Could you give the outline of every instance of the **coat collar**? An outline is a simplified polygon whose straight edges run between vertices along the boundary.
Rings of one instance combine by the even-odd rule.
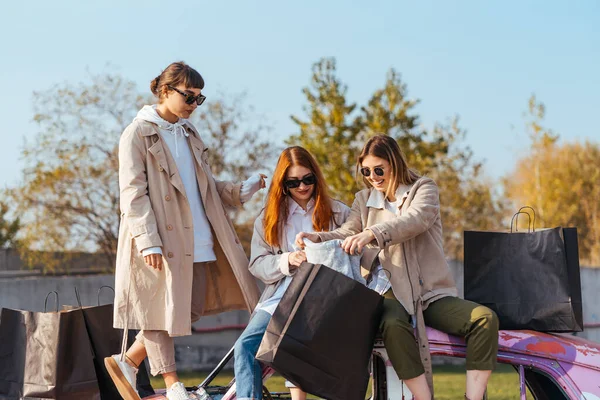
[[[158,125],[147,121],[140,121],[141,127],[141,136],[148,137],[155,135],[152,139],[153,144],[147,149],[156,159],[160,167],[168,174],[171,184],[181,193],[186,197],[185,189],[175,161],[171,154],[167,146],[164,145],[160,134]],[[187,138],[189,142],[191,150],[196,162],[196,170],[202,197],[206,198],[208,186],[207,178],[205,180],[206,172],[202,163],[202,155],[207,149],[196,130],[192,127],[190,123],[186,123],[185,128],[189,135]],[[201,175],[199,170],[204,171]]]
[[[202,152],[206,151],[207,149],[203,142],[200,138],[199,134],[190,122],[186,121],[184,127],[189,135],[188,137],[191,144],[195,144],[198,149]],[[141,136],[146,137],[154,135],[157,135],[160,141],[159,129],[158,125],[154,123],[148,121],[142,120],[136,120],[141,126]]]
[[[385,195],[381,192],[373,188],[370,193],[369,197],[366,204],[367,207],[379,209],[385,209]],[[395,196],[398,201],[398,208],[401,208],[405,200],[408,196],[410,192],[414,185],[414,183],[410,185],[399,185],[396,191]]]

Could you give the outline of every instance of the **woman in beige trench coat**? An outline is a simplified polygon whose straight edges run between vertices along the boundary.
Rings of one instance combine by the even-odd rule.
[[[303,248],[303,237],[315,242],[343,239],[342,248],[349,253],[361,252],[363,248],[377,249],[377,262],[391,273],[390,281],[391,287],[385,294],[380,328],[390,360],[398,376],[409,388],[415,400],[430,400],[434,397],[430,353],[425,324],[444,332],[465,337],[466,343],[466,388],[465,399],[482,400],[489,377],[496,364],[498,344],[498,317],[489,308],[457,297],[457,290],[443,250],[442,227],[438,187],[431,178],[420,176],[408,166],[407,161],[396,140],[388,135],[376,135],[366,142],[357,160],[357,172],[360,171],[367,188],[357,193],[349,216],[343,226],[331,232],[308,233],[302,232],[297,235],[296,244]],[[364,252],[363,266],[373,267],[373,259]],[[416,323],[416,339],[412,322]]]
[[[165,380],[168,400],[189,399],[188,394],[176,375],[173,336],[191,335],[191,324],[202,316],[237,309],[253,310],[259,298],[259,291],[255,280],[248,270],[248,261],[224,206],[239,207],[264,185],[264,175],[258,174],[240,184],[215,180],[207,163],[207,148],[197,132],[187,119],[206,98],[201,93],[205,83],[199,73],[183,62],[170,64],[151,84],[151,90],[159,99],[158,105],[144,107],[122,134],[119,146],[119,175],[121,218],[117,255],[114,327],[141,330],[134,344],[125,353],[125,339],[121,355],[105,358],[105,364],[121,395],[127,400],[140,400],[135,383],[137,368],[147,355],[153,375],[161,374]]]

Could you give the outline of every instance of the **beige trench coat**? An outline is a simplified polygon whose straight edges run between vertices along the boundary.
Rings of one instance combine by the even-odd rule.
[[[457,289],[443,251],[442,224],[441,218],[438,187],[432,179],[423,176],[412,185],[402,187],[402,193],[397,193],[399,213],[394,214],[383,207],[377,198],[384,195],[371,188],[357,192],[351,213],[344,225],[335,231],[319,233],[321,240],[341,239],[361,232],[366,228],[372,230],[376,238],[376,247],[373,243],[368,246],[380,249],[379,258],[380,264],[392,274],[390,280],[394,294],[409,314],[416,316],[419,348],[429,383],[432,388],[431,367],[428,342],[422,312],[432,302],[446,296],[457,296]],[[372,251],[365,251],[363,258],[363,266],[370,270],[372,257],[366,262],[367,254],[377,254]]]
[[[146,121],[135,120],[122,134],[119,145],[119,175],[121,218],[119,234],[116,269],[114,327],[126,329],[165,330],[172,336],[191,335],[191,305],[193,266],[193,219],[182,181],[175,162],[167,146],[162,140],[156,125]],[[259,291],[254,278],[248,271],[248,260],[223,205],[241,207],[240,194],[241,185],[214,179],[207,161],[206,147],[193,127],[185,125],[189,135],[188,140],[195,162],[197,179],[206,213],[212,229],[217,261],[208,267],[204,315],[239,309],[253,310],[259,298]],[[160,272],[146,265],[141,254],[141,249],[162,246],[164,266]]]

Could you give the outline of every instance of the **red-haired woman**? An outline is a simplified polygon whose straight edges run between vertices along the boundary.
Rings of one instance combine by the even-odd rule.
[[[255,222],[251,249],[250,272],[265,283],[266,287],[252,319],[236,343],[234,353],[235,360],[236,396],[238,400],[253,400],[262,399],[262,373],[260,365],[254,358],[271,317],[300,264],[307,260],[304,251],[294,251],[294,242],[296,234],[303,231],[328,231],[336,228],[344,222],[349,213],[349,208],[344,204],[329,197],[327,187],[320,169],[313,156],[304,148],[296,146],[285,149],[279,157],[269,190],[265,208]],[[290,388],[293,400],[306,399],[306,393],[286,383]]]

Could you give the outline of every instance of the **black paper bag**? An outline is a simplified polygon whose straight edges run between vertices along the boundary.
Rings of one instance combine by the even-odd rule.
[[[368,366],[382,311],[383,297],[360,283],[325,266],[304,263],[299,269],[272,316],[256,356],[258,360],[270,366],[306,392],[331,400],[364,400],[369,378]]]
[[[1,311],[0,322],[0,400],[38,399],[81,400],[81,399],[100,400],[100,394],[93,359],[93,353],[87,333],[82,310],[78,309],[56,312],[35,312],[7,309]]]
[[[579,332],[583,330],[582,304],[577,235],[577,228],[564,228],[559,227],[528,232],[492,232],[464,231],[464,278],[465,298],[491,308],[498,314],[501,329],[530,329],[540,331],[565,332]]]

